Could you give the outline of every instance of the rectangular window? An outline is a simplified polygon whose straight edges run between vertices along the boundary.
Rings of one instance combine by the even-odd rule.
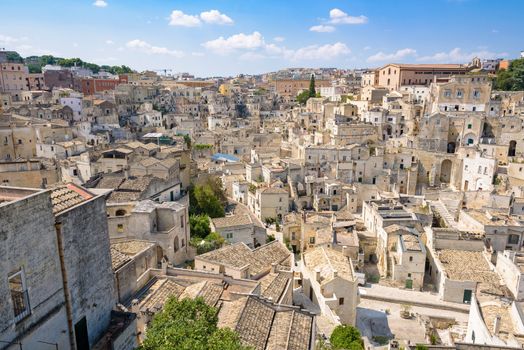
[[[339,298],[339,305],[343,305],[344,303],[344,298]]]
[[[232,239],[233,237],[233,233],[226,233],[226,238],[228,239]]]
[[[124,225],[122,224],[118,224],[117,227],[117,232],[119,233],[123,233],[124,231]]]
[[[310,240],[310,244],[315,244],[315,237],[310,237],[309,242]]]
[[[26,286],[25,276],[24,271],[21,269],[16,272],[12,273],[8,278],[9,286],[15,319],[15,322],[18,322],[30,314],[30,309],[28,293]]]

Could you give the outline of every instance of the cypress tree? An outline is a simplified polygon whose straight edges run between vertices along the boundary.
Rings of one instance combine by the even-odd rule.
[[[313,74],[311,76],[309,88],[309,97],[316,97],[315,82],[315,78]]]

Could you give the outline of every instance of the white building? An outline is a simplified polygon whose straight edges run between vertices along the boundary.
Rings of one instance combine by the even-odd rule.
[[[463,159],[463,165],[461,189],[465,191],[477,191],[475,190],[490,191],[493,189],[493,179],[496,169],[496,160],[493,158],[482,157],[480,153],[476,153],[474,157],[467,157]]]
[[[502,278],[516,300],[524,300],[524,253],[507,250],[502,252],[498,252],[497,256],[496,271]]]

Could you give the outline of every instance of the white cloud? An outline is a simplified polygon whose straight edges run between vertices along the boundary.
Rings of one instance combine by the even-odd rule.
[[[217,10],[208,10],[210,11],[205,11],[200,14],[200,18],[203,22],[211,24],[228,25],[230,25],[234,23],[234,22],[231,18],[226,15],[221,13]]]
[[[108,6],[108,3],[106,1],[102,0],[97,0],[93,2],[93,6],[101,8],[104,8]]]
[[[378,53],[369,57],[368,57],[367,61],[369,62],[392,61],[404,59],[405,57],[412,56],[416,56],[417,53],[415,49],[409,48],[406,48],[398,50],[396,52],[387,54],[387,53],[382,52],[378,52]]]
[[[335,9],[330,10],[329,14],[330,16],[330,23],[335,24],[364,24],[368,22],[368,18],[367,17],[362,15],[358,16],[351,16],[341,10],[337,8],[333,8]]]
[[[498,53],[492,52],[486,49],[481,50],[472,52],[465,52],[460,48],[455,48],[447,52],[439,52],[432,55],[422,57],[418,58],[419,61],[436,62],[461,63],[465,63],[471,61],[475,57],[490,59],[502,57],[507,56],[506,52]]]
[[[167,49],[168,48],[162,47],[154,46],[142,40],[136,39],[126,43],[126,47],[132,49],[142,52],[146,54],[155,54],[168,55],[179,58],[184,56],[184,53],[180,51]]]
[[[272,39],[276,42],[281,42],[285,41],[285,38],[281,36],[276,36],[278,37],[275,37]]]
[[[341,56],[350,54],[351,50],[347,46],[346,44],[339,42],[332,44],[326,44],[321,46],[317,45],[312,45],[295,50],[291,58],[293,60],[329,60]]]
[[[311,27],[310,26],[309,30],[315,32],[319,32],[324,33],[336,31],[334,26],[326,25],[316,25]]]
[[[25,41],[29,38],[25,37],[20,37],[20,38],[8,36],[9,35],[4,35],[0,34],[0,45],[8,46],[11,45],[24,41]]]
[[[108,45],[112,45],[115,43],[111,40],[109,39],[104,42]]]
[[[169,25],[174,26],[195,27],[200,25],[201,23],[200,19],[196,16],[186,14],[179,10],[173,10],[170,16],[170,20]]]
[[[237,53],[239,58],[243,60],[259,60],[264,58],[279,59],[283,59],[291,61],[308,60],[329,60],[341,56],[350,54],[352,52],[346,44],[338,42],[332,44],[318,45],[312,45],[296,49],[290,49],[274,43],[266,43],[263,36],[258,31],[251,34],[247,34],[241,33],[233,35],[227,38],[221,37],[217,39],[203,43],[202,46],[219,54]]]
[[[209,50],[224,54],[238,49],[254,49],[262,47],[264,44],[264,40],[261,34],[255,31],[251,34],[247,34],[241,33],[233,35],[227,38],[222,37],[203,43],[202,46]]]

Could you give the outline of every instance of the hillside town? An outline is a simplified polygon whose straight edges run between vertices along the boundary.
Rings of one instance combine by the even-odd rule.
[[[494,59],[475,58],[464,63],[390,63],[366,69],[292,68],[256,75],[207,78],[157,71],[113,70],[57,59],[34,70],[38,57],[21,59],[13,51],[1,50],[0,59],[0,349],[164,349],[158,339],[183,328],[169,311],[192,305],[212,312],[215,323],[205,339],[238,339],[237,347],[220,345],[212,349],[300,350],[330,349],[339,329],[359,330],[351,349],[517,349],[524,345],[524,88],[500,89],[502,73],[524,72],[524,58]]]

